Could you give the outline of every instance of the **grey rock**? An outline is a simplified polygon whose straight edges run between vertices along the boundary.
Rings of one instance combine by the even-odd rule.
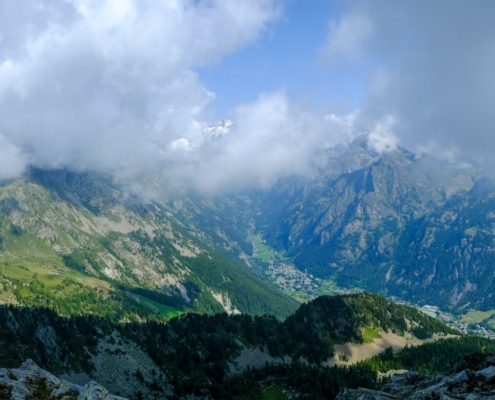
[[[487,381],[493,379],[495,376],[495,366],[492,365],[482,370],[476,372],[476,376],[483,376]]]
[[[387,399],[422,400],[432,399],[449,400],[495,400],[495,365],[485,366],[493,362],[493,354],[478,354],[471,360],[467,359],[463,370],[448,376],[441,375],[427,376],[414,372],[407,372],[403,374],[394,376],[389,383],[383,386],[382,391],[378,391],[366,389],[343,389],[336,398],[340,400],[358,400]]]
[[[73,397],[78,396],[81,391],[81,388],[74,384],[70,382],[62,380],[60,385],[59,387],[54,389],[51,393],[51,397],[56,398],[64,395],[67,396],[71,396]]]
[[[77,398],[77,400],[127,400],[127,399],[109,394],[108,390],[96,382],[94,381],[89,381],[84,387],[82,391]]]
[[[28,359],[19,368],[15,369],[0,368],[0,392],[1,398],[9,398],[13,400],[23,400],[35,398],[71,400],[125,400],[124,398],[111,395],[105,388],[95,382],[90,382],[82,389],[78,386],[70,382],[60,379],[39,367],[34,361]]]
[[[451,385],[457,385],[461,383],[466,382],[469,380],[469,377],[466,370],[464,370],[451,377],[448,382],[450,386]]]
[[[381,391],[377,391],[363,388],[357,389],[350,389],[344,388],[341,392],[337,397],[337,399],[360,400],[391,400],[400,399],[400,397],[389,394]]]

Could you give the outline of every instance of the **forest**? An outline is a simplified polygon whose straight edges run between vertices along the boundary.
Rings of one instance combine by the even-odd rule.
[[[327,367],[322,363],[334,354],[332,345],[347,342],[363,343],[365,327],[394,332],[399,335],[409,332],[406,319],[415,325],[415,333],[424,337],[454,333],[451,329],[413,308],[395,304],[377,295],[360,294],[334,297],[324,296],[302,306],[293,314],[283,321],[271,315],[253,316],[245,314],[229,316],[225,313],[206,314],[186,313],[165,323],[159,320],[141,322],[115,323],[86,312],[79,316],[62,317],[52,310],[42,307],[28,307],[0,306],[0,366],[16,368],[25,358],[31,358],[42,367],[55,373],[62,373],[66,370],[84,372],[98,380],[93,357],[101,351],[101,341],[113,342],[111,354],[124,354],[129,351],[129,344],[142,350],[155,366],[152,370],[137,369],[131,374],[159,398],[179,398],[186,394],[218,398],[237,398],[242,395],[255,398],[269,388],[278,388],[299,394],[308,399],[333,398],[342,387],[357,387],[378,388],[381,383],[377,373],[395,369],[409,369],[427,373],[448,372],[466,355],[475,351],[495,351],[495,344],[486,339],[464,336],[443,339],[416,347],[406,347],[402,352],[395,354],[390,350],[355,365]],[[233,373],[232,368],[243,349],[259,349],[271,357],[271,361],[256,369],[248,365]],[[173,395],[167,394],[165,387],[173,386]],[[57,347],[46,340],[47,331]]]

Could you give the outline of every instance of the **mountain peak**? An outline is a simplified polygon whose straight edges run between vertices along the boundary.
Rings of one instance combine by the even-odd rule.
[[[358,136],[351,142],[350,147],[350,148],[357,147],[361,147],[367,150],[368,150],[369,134],[363,134]]]

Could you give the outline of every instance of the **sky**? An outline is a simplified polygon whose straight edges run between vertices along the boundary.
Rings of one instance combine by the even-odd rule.
[[[159,166],[176,179],[203,190],[214,191],[253,186],[268,187],[284,176],[312,174],[320,162],[321,150],[348,143],[360,134],[370,134],[369,147],[376,152],[392,151],[401,145],[419,154],[428,153],[454,161],[469,157],[479,160],[491,160],[495,144],[495,6],[493,0],[382,1],[350,0],[75,0],[0,1],[0,179],[14,179],[31,166],[50,169],[65,168],[78,171],[104,169],[130,175],[149,166]]]
[[[255,100],[261,92],[277,91],[283,88],[290,97],[311,102],[314,106],[331,105],[342,110],[353,110],[360,106],[364,93],[364,86],[355,70],[350,67],[337,73],[328,69],[318,51],[324,44],[328,34],[330,17],[338,14],[338,7],[330,1],[317,0],[286,1],[283,15],[274,23],[260,40],[243,50],[225,57],[220,64],[205,67],[198,70],[201,79],[207,87],[215,88],[216,99],[213,105],[220,117],[228,116],[228,112],[232,105]]]

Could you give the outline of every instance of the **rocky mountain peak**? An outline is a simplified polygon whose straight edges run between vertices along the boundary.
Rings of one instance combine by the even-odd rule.
[[[360,147],[366,149],[367,149],[369,138],[369,134],[358,135],[352,142],[351,141],[350,148],[356,147]]]

